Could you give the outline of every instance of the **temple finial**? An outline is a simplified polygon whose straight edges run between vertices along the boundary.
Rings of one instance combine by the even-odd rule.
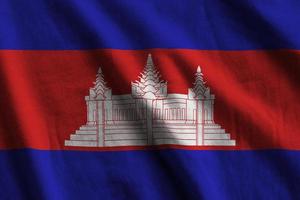
[[[152,55],[150,54],[148,54],[147,63],[147,65],[153,65]]]
[[[197,69],[197,72],[200,73],[201,73],[201,69],[200,64]]]

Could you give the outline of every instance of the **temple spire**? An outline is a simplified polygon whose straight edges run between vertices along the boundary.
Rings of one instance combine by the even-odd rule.
[[[199,97],[204,96],[205,92],[206,92],[207,88],[205,85],[206,82],[204,82],[203,75],[202,70],[201,72],[201,68],[202,67],[198,66],[197,71],[195,75],[195,81],[193,90],[195,94],[195,97]]]
[[[101,67],[99,67],[98,72],[96,76],[96,81],[94,83],[94,87],[91,89],[95,92],[94,93],[93,97],[95,98],[99,97],[101,98],[105,98],[105,93],[108,89],[107,85],[106,87],[106,82],[104,81],[104,77]]]
[[[158,71],[155,68],[152,58],[151,54],[148,54],[147,60],[146,64],[142,73],[141,72],[140,80],[135,82],[135,85],[139,88],[138,90],[141,96],[143,96],[145,98],[153,99],[162,94],[159,93],[162,93],[162,88],[164,88],[166,83],[160,80],[160,75]]]
[[[149,67],[154,67],[153,60],[152,61],[152,56],[153,55],[149,54],[148,53],[147,62],[146,66]]]

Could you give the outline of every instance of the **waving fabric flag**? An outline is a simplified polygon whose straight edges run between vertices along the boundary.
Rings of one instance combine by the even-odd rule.
[[[2,0],[0,7],[0,199],[159,199],[300,199],[300,128],[299,82],[300,72],[300,2],[296,0],[280,1],[231,0],[227,1],[213,0],[129,0],[125,1],[37,0]]]

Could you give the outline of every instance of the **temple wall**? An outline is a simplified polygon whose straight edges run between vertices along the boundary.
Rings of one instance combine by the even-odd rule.
[[[170,94],[165,98],[150,100],[149,99],[135,98],[131,95],[111,95],[108,99],[102,100],[96,100],[86,97],[87,107],[87,124],[82,126],[76,133],[71,135],[70,140],[66,140],[65,145],[70,146],[137,146],[152,145],[171,144],[196,146],[207,145],[235,145],[235,141],[230,139],[230,135],[225,132],[220,126],[214,123],[213,116],[213,112],[214,96],[209,94],[204,99],[193,99],[194,94],[190,91],[188,95],[178,94]]]
[[[172,120],[195,121],[196,119],[196,111],[197,107],[196,100],[187,99],[179,98],[181,99],[169,98],[161,99],[152,100],[151,108],[153,113],[153,119],[158,120]],[[147,104],[145,99],[135,99],[130,97],[126,98],[118,98],[113,96],[112,100],[105,100],[105,110],[106,120],[121,121],[126,121],[144,119],[146,118],[146,104]],[[210,100],[204,101],[205,109],[208,112],[205,116],[207,121],[212,121],[212,117],[211,106],[212,104]],[[94,118],[94,114],[93,111],[96,109],[95,102],[89,101],[88,115],[91,122]]]

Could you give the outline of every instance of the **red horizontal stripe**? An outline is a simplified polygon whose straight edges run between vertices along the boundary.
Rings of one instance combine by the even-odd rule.
[[[0,51],[0,149],[27,147],[41,149],[88,149],[63,147],[64,140],[69,138],[70,134],[86,122],[86,105],[84,99],[93,83],[97,69],[101,66],[108,84],[114,94],[125,94],[131,92],[130,82],[136,80],[144,65],[148,53],[152,53],[156,67],[160,70],[163,79],[168,81],[168,93],[187,93],[187,88],[192,86],[196,66],[201,65],[208,85],[216,96],[215,107],[215,121],[221,125],[238,142],[236,147],[216,148],[171,146],[175,148],[200,149],[265,149],[270,148],[293,149],[300,149],[300,133],[299,129],[300,113],[299,99],[300,51],[285,50],[275,51],[216,51],[151,49],[153,50],[101,50],[79,51],[12,51],[4,50]],[[118,149],[135,149],[140,147],[123,147],[119,148],[105,148],[105,150]],[[167,144],[161,147],[169,147]]]

